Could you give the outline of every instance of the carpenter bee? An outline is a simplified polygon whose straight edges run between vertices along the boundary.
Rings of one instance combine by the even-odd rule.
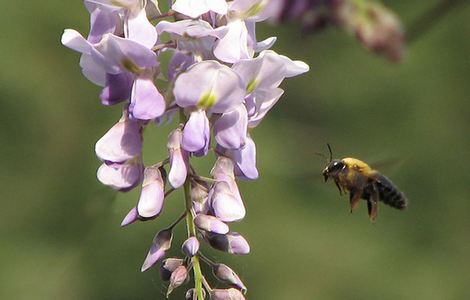
[[[377,209],[379,200],[392,207],[402,210],[406,209],[408,201],[403,193],[386,177],[377,171],[373,169],[366,163],[360,160],[354,158],[332,159],[332,151],[330,145],[327,144],[330,155],[328,163],[322,173],[326,183],[329,178],[334,181],[341,194],[346,191],[350,193],[349,194],[351,213],[355,210],[361,198],[367,201],[368,212],[370,220],[373,221],[377,218]]]

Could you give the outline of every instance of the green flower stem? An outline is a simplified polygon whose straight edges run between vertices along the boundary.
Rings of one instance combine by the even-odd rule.
[[[192,201],[190,191],[191,193],[191,184],[189,176],[185,182],[184,186],[184,190],[186,207],[186,222],[187,224],[188,236],[196,236],[196,228],[194,222],[194,218],[192,208]],[[192,256],[191,260],[193,268],[195,287],[197,298],[197,300],[204,300],[202,283],[203,277],[200,265],[199,258],[196,256]]]

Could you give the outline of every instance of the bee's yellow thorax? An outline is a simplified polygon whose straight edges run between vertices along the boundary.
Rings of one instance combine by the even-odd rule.
[[[370,172],[372,170],[368,164],[360,160],[353,158],[348,158],[343,158],[342,160],[348,168],[352,168],[357,170],[362,173],[366,174]]]

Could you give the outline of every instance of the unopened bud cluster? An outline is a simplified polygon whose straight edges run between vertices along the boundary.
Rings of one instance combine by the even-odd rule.
[[[122,192],[128,191],[140,186],[140,196],[122,222],[122,226],[155,219],[162,213],[166,199],[176,189],[184,189],[185,209],[174,223],[156,233],[141,269],[145,271],[162,261],[160,271],[162,279],[169,282],[168,294],[190,280],[192,269],[194,276],[194,288],[187,291],[186,298],[202,300],[208,295],[212,299],[243,299],[246,288],[236,273],[226,265],[212,261],[201,253],[202,243],[207,244],[218,250],[238,255],[249,254],[250,246],[242,235],[229,229],[229,224],[243,219],[246,212],[236,179],[254,180],[258,177],[255,142],[249,132],[258,125],[284,92],[279,86],[284,78],[295,76],[308,71],[308,65],[299,61],[294,61],[269,49],[277,39],[273,37],[257,42],[255,24],[274,16],[275,10],[268,0],[203,1],[199,0],[171,0],[171,10],[162,13],[156,0],[84,0],[85,5],[90,14],[91,31],[86,38],[75,30],[66,29],[62,37],[62,44],[81,53],[80,66],[85,77],[102,88],[100,98],[103,105],[122,105],[122,116],[96,144],[96,154],[102,163],[96,175],[102,183]],[[168,156],[151,165],[143,165],[143,132],[147,126],[159,126],[163,124],[174,124],[166,145]],[[184,219],[187,225],[188,236],[181,246],[182,258],[164,258],[172,246],[173,228]],[[208,264],[213,270],[214,278],[228,285],[227,289],[212,289],[201,270],[200,262]],[[199,174],[191,162],[200,156],[215,160],[210,175]]]
[[[277,5],[276,21],[281,22],[288,20],[301,20],[304,32],[313,32],[324,28],[331,25],[340,27],[354,34],[358,40],[365,48],[378,54],[383,55],[390,60],[394,62],[398,61],[403,57],[404,31],[400,21],[396,15],[388,8],[376,1],[372,0],[298,0],[294,1],[288,0],[274,0]]]

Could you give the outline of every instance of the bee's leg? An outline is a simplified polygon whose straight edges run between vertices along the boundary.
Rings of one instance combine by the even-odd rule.
[[[338,180],[334,180],[335,184],[337,187],[340,193],[341,196],[343,192],[340,185],[339,184]]]
[[[356,209],[359,203],[362,193],[361,191],[355,190],[351,190],[350,193],[350,205],[351,213]]]
[[[370,199],[367,200],[368,212],[370,221],[373,222],[376,220],[377,215],[378,203],[379,195],[378,190],[375,184],[372,184],[371,187],[371,195]]]

